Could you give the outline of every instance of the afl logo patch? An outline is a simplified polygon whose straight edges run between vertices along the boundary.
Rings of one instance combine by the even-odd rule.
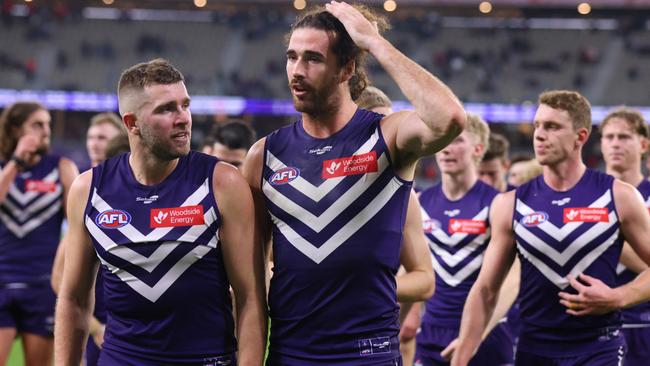
[[[95,219],[95,223],[102,228],[107,229],[115,229],[120,228],[127,225],[131,222],[131,215],[125,211],[121,210],[114,209],[101,212]]]
[[[543,223],[547,221],[548,219],[548,215],[546,212],[538,211],[539,212],[534,212],[526,215],[521,218],[520,223],[525,226],[528,227],[533,227]]]
[[[269,182],[274,185],[280,185],[284,184],[289,183],[294,180],[300,176],[300,170],[296,168],[292,167],[285,167],[273,173],[269,179]]]

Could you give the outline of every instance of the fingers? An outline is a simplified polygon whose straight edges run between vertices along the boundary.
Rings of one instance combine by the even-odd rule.
[[[450,343],[441,353],[441,355],[444,359],[448,361],[451,360],[452,357],[456,347],[457,339],[456,339]]]
[[[579,279],[588,285],[592,285],[598,282],[602,282],[598,279],[585,274],[580,274],[579,277]]]
[[[579,282],[575,277],[569,275],[568,277],[567,277],[572,287],[578,291],[580,293],[581,293],[587,289],[588,287]]]

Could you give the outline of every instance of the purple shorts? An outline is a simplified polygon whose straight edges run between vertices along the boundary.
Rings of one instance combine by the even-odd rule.
[[[54,325],[54,314],[56,297],[48,282],[41,285],[11,284],[13,285],[0,285],[0,327],[14,328],[20,333],[27,333],[39,335],[45,337],[53,337]]]
[[[97,365],[100,366],[236,366],[237,363],[235,354],[206,358],[201,361],[187,361],[176,359],[164,360],[153,360],[147,359],[133,355],[129,355],[103,347],[101,351]]]
[[[622,331],[624,334],[628,349],[625,359],[625,366],[644,366],[649,364],[650,360],[650,327],[638,328],[626,328],[625,325]]]
[[[518,350],[516,354],[515,361],[515,366],[574,366],[578,365],[599,366],[620,366],[624,364],[627,366],[628,364],[624,362],[626,350],[626,345],[621,345],[616,348],[611,348],[594,352],[588,354],[568,357],[548,357],[541,355],[529,353]],[[647,362],[643,364],[648,365]]]
[[[274,357],[270,354],[266,361],[265,366],[319,366],[330,365],[335,366],[339,365],[344,366],[349,366],[353,365],[357,366],[402,366],[403,364],[401,356],[390,360],[377,361],[370,358],[366,360],[356,360],[351,363],[349,362],[340,363],[324,360],[323,362],[298,360],[296,359],[289,359],[285,357]]]
[[[421,331],[417,336],[414,366],[428,366],[449,365],[449,363],[442,358],[440,354],[447,346],[452,341],[458,337],[458,330],[456,329],[434,326],[430,324],[422,324]],[[505,323],[499,323],[492,331],[480,346],[476,354],[469,363],[469,366],[505,366],[513,364],[513,341],[508,328]]]

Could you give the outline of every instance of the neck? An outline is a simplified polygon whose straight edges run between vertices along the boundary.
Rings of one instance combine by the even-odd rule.
[[[442,191],[448,199],[454,201],[462,198],[474,185],[478,179],[478,175],[475,169],[469,168],[458,174],[442,174]]]
[[[157,158],[150,152],[145,152],[141,149],[136,149],[129,155],[129,164],[133,172],[135,178],[140,184],[147,185],[154,185],[162,182],[164,179],[168,177],[178,164],[179,158],[164,161]]]
[[[314,114],[302,113],[302,121],[304,130],[310,135],[316,138],[326,138],[341,130],[352,118],[358,107],[349,97],[338,108],[330,113],[324,114]]]
[[[642,182],[644,178],[641,172],[640,164],[634,168],[630,169],[615,169],[611,167],[606,167],[606,173],[622,181],[632,185],[636,187]]]
[[[543,174],[544,180],[548,186],[555,190],[560,192],[568,190],[576,185],[586,170],[586,167],[578,154],[577,156],[568,158],[566,160],[552,166],[546,164],[543,168]]]

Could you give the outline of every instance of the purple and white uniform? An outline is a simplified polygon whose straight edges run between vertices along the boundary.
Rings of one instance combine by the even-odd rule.
[[[271,328],[268,365],[395,365],[401,363],[397,336],[399,331],[395,276],[398,269],[403,227],[411,184],[396,175],[380,127],[382,115],[358,109],[346,126],[330,137],[322,139],[312,137],[306,133],[300,121],[274,132],[266,138],[264,171],[261,184],[273,225],[273,244],[274,266],[269,295]]]
[[[625,359],[625,366],[638,366],[647,365],[650,355],[650,302],[646,302],[636,306],[622,310],[623,333],[625,337],[628,349]],[[619,263],[617,270],[617,286],[621,286],[633,280],[638,274],[628,269],[623,265]],[[636,187],[642,196],[646,206],[650,209],[650,181],[645,179]]]
[[[482,263],[484,252],[490,239],[489,210],[493,199],[499,192],[490,186],[478,180],[462,198],[454,201],[447,199],[440,184],[423,191],[420,196],[420,203],[422,207],[423,229],[428,242],[436,275],[436,292],[426,303],[426,310],[422,320],[421,330],[417,336],[415,364],[425,366],[450,364],[441,357],[440,352],[445,348],[458,336],[464,304],[469,292],[477,277]],[[483,343],[480,350],[471,361],[471,365],[506,365],[512,363],[512,340],[504,326],[498,326]]]
[[[224,266],[218,234],[221,218],[214,196],[212,178],[217,159],[191,150],[188,156],[180,158],[174,171],[161,183],[147,186],[137,182],[128,163],[129,153],[108,160],[93,169],[92,185],[85,213],[85,224],[103,269],[103,288],[107,319],[105,339],[98,365],[234,365],[236,346],[229,285]]]
[[[625,342],[620,330],[620,312],[616,311],[605,315],[577,317],[566,314],[566,308],[559,303],[558,291],[576,292],[570,287],[567,277],[582,273],[598,278],[610,287],[616,286],[616,267],[620,257],[623,239],[619,229],[619,220],[613,198],[613,177],[593,170],[587,169],[576,185],[567,191],[559,192],[549,187],[541,176],[517,188],[513,224],[513,228],[521,265],[520,310],[522,326],[515,363],[523,365],[534,357],[563,360],[574,357],[590,365],[616,365],[625,352]],[[583,359],[588,355],[593,355],[593,359]]]
[[[61,234],[61,225],[64,217],[62,208],[63,188],[60,178],[59,167],[60,156],[44,155],[36,165],[23,172],[19,173],[11,184],[5,200],[0,206],[0,327],[14,327],[20,332],[32,333],[49,337],[53,336],[55,296],[51,288],[50,281],[52,265]],[[4,161],[0,166],[5,167]]]

